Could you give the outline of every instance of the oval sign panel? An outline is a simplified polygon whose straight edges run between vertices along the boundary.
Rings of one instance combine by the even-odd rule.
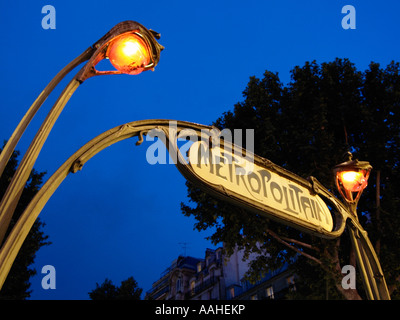
[[[280,171],[265,167],[258,159],[244,157],[241,152],[227,151],[220,147],[208,148],[206,141],[198,141],[193,143],[189,150],[188,158],[190,169],[208,190],[212,189],[218,195],[241,206],[302,230],[318,233],[330,232],[333,228],[333,221],[332,216],[325,202],[317,195],[312,194],[310,189],[278,173]]]

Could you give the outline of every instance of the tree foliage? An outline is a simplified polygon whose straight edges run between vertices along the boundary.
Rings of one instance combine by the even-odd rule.
[[[0,292],[0,299],[17,299],[17,300],[29,298],[32,291],[28,289],[31,287],[30,278],[38,272],[31,267],[36,256],[36,252],[44,245],[49,245],[48,236],[45,235],[42,229],[46,225],[39,219],[37,219],[31,229],[17,256],[6,280]],[[33,169],[24,189],[14,214],[12,218],[5,239],[22,213],[31,200],[40,188],[45,172],[38,172]],[[18,151],[14,151],[3,173],[0,178],[0,199],[3,196],[15,172],[18,165]]]
[[[138,287],[138,282],[132,277],[130,277],[126,280],[122,281],[120,287],[115,286],[112,281],[106,278],[104,282],[100,285],[96,282],[96,288],[89,293],[90,298],[93,300],[140,300],[143,289]]]
[[[214,124],[220,129],[254,129],[254,152],[259,155],[305,178],[313,176],[334,193],[332,169],[335,165],[344,161],[343,154],[350,150],[357,159],[369,161],[373,167],[368,187],[359,201],[358,215],[377,251],[392,297],[397,297],[400,272],[400,217],[398,213],[400,204],[400,126],[400,64],[392,62],[385,69],[372,62],[364,72],[358,71],[353,63],[346,59],[337,59],[326,63],[306,62],[303,67],[296,66],[291,72],[291,81],[286,86],[281,82],[277,73],[266,71],[261,79],[252,76],[243,94],[245,100],[236,104],[233,110],[225,112]],[[182,203],[182,211],[187,216],[193,216],[196,220],[195,228],[202,231],[213,226],[216,230],[210,238],[215,244],[223,242],[229,255],[235,246],[242,248],[248,253],[255,252],[261,255],[252,262],[248,277],[254,280],[263,272],[280,267],[286,262],[291,263],[301,278],[303,290],[302,298],[336,298],[357,299],[364,298],[361,281],[357,282],[357,290],[342,290],[341,285],[341,266],[356,263],[346,231],[340,239],[328,241],[308,235],[233,206],[211,196],[187,182],[189,199],[192,205]]]

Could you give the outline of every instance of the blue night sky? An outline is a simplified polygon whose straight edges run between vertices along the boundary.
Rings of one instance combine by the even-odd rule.
[[[107,130],[131,121],[147,119],[174,119],[210,124],[243,98],[242,93],[251,75],[262,77],[265,70],[277,72],[284,83],[290,82],[290,69],[307,61],[327,62],[338,58],[349,58],[359,70],[365,70],[372,60],[385,66],[392,60],[399,61],[400,2],[395,0],[367,1],[270,0],[258,1],[187,1],[179,0],[142,2],[136,1],[66,1],[54,0],[38,1],[16,0],[0,2],[0,22],[2,30],[0,89],[0,140],[8,139],[16,126],[34,100],[56,73],[120,21],[133,20],[161,33],[160,43],[165,47],[155,72],[145,72],[137,76],[116,75],[91,78],[79,87],[57,121],[35,165],[35,169],[48,172],[47,178],[72,154],[88,141]],[[32,299],[88,299],[88,293],[107,278],[117,285],[132,275],[146,292],[160,274],[183,250],[181,243],[188,242],[187,255],[203,258],[206,247],[215,247],[204,238],[212,233],[193,231],[195,219],[184,217],[180,210],[181,201],[188,203],[185,181],[173,164],[148,165],[145,154],[150,142],[135,147],[136,137],[111,146],[90,160],[81,171],[66,178],[39,216],[46,224],[44,230],[52,244],[40,249],[34,265],[38,273],[32,280]],[[61,90],[80,68],[76,68],[55,90],[34,119],[16,148],[23,153]],[[44,290],[41,286],[41,267],[52,264],[56,270],[56,290]],[[341,25],[342,7],[349,4],[356,8],[356,30],[344,30]],[[53,5],[56,10],[56,30],[44,30],[41,25],[43,5]]]

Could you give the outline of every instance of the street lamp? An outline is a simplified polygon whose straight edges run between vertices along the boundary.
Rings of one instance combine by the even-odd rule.
[[[372,167],[369,162],[365,161],[353,160],[350,152],[347,154],[349,158],[348,161],[342,163],[335,166],[333,170],[334,172],[336,186],[342,197],[346,201],[350,208],[353,214],[355,214],[357,204],[363,191],[368,185],[368,180]]]
[[[101,39],[93,46],[97,49],[88,62],[77,75],[77,79],[82,82],[88,78],[97,75],[120,74],[126,74],[135,75],[148,70],[153,70],[158,63],[160,58],[160,53],[164,48],[155,40],[160,38],[160,34],[154,31],[149,30],[137,22],[131,21],[126,21],[117,25],[113,28]],[[102,71],[96,70],[96,66],[102,59],[109,59],[111,64],[115,67],[116,70]]]
[[[55,87],[70,71],[83,62],[87,61],[80,71],[76,74],[65,88],[41,125],[19,165],[0,203],[0,245],[2,242],[24,187],[36,160],[54,124],[68,101],[77,88],[88,78],[99,75],[118,74],[138,74],[147,70],[153,70],[158,63],[160,57],[160,53],[164,48],[155,40],[160,38],[159,34],[134,21],[124,21],[113,27],[110,31],[61,70],[51,81],[35,101],[18,125],[0,155],[0,175],[2,174],[7,163],[24,131],[40,107]],[[109,59],[116,70],[98,71],[95,66],[103,59]]]
[[[363,191],[367,186],[369,177],[372,167],[369,162],[365,161],[353,160],[351,152],[348,152],[348,161],[342,163],[335,166],[333,170],[336,186],[339,192],[347,204],[348,210],[351,215],[349,217],[350,223],[347,224],[347,229],[355,252],[357,264],[359,268],[365,291],[366,291],[369,300],[380,299],[390,300],[390,297],[384,276],[376,253],[368,237],[367,233],[359,223],[357,213],[357,205]]]

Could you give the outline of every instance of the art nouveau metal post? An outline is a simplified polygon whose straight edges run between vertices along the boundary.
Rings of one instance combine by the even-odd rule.
[[[388,300],[390,297],[382,270],[378,258],[366,232],[359,223],[357,212],[357,205],[363,191],[366,187],[372,166],[368,162],[364,161],[352,160],[352,153],[348,153],[349,160],[334,167],[334,174],[336,186],[347,205],[351,216],[350,222],[347,227],[353,247],[355,251],[358,267],[361,273],[364,287],[369,300],[382,299]]]

